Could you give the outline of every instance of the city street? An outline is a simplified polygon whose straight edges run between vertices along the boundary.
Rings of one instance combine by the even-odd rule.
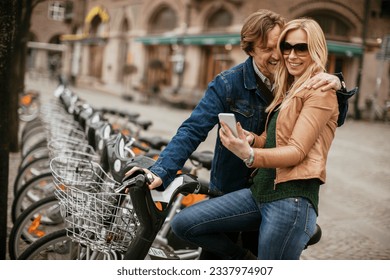
[[[390,124],[373,122],[357,121],[348,118],[344,125],[337,129],[336,136],[329,155],[327,167],[327,183],[321,187],[318,224],[321,226],[323,234],[320,242],[304,251],[302,259],[313,260],[369,260],[390,259]],[[78,95],[97,108],[104,106],[123,109],[140,113],[141,119],[150,120],[154,123],[145,134],[158,135],[168,138],[172,137],[181,123],[190,115],[191,111],[172,108],[167,105],[156,102],[144,105],[136,95],[134,102],[126,101],[118,95],[78,88],[72,88]],[[43,79],[28,80],[26,89],[34,89],[41,92],[43,102],[52,96],[56,84]],[[216,133],[215,128],[198,150],[213,150]],[[18,154],[10,154],[10,186],[12,186],[18,161]],[[9,209],[11,205],[12,198],[10,196]],[[12,195],[11,188],[8,195]]]

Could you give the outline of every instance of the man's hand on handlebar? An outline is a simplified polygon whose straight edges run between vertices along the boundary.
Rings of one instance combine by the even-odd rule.
[[[150,190],[154,189],[162,185],[162,181],[161,178],[152,173],[151,171],[145,168],[136,167],[132,167],[128,172],[126,172],[125,176],[130,176],[136,172],[137,171],[142,170],[145,174],[148,180],[148,182],[147,184]]]

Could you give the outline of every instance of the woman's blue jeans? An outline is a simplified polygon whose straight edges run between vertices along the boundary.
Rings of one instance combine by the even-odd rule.
[[[182,210],[174,217],[171,224],[173,232],[181,238],[217,254],[224,259],[242,259],[248,251],[236,244],[223,233],[228,232],[259,230],[258,259],[299,259],[303,249],[314,232],[316,224],[317,215],[310,202],[306,199],[301,197],[284,199],[266,203],[257,203],[252,196],[250,189],[243,189],[222,196],[203,201]]]

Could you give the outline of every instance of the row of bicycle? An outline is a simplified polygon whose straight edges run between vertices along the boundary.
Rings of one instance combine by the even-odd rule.
[[[124,176],[134,165],[147,168],[152,165],[168,142],[160,137],[146,137],[142,133],[153,124],[149,121],[140,121],[139,114],[105,108],[95,109],[67,87],[60,85],[55,91],[52,99],[46,104],[41,104],[38,117],[25,123],[21,135],[21,161],[14,184],[14,200],[12,206],[12,218],[13,226],[9,238],[9,254],[11,259],[144,259],[152,258],[173,259],[198,259],[202,249],[182,242],[176,238],[170,230],[169,221],[183,207],[216,194],[209,192],[208,183],[196,177],[197,171],[202,168],[210,169],[212,157],[210,152],[196,152],[190,157],[189,164],[165,190],[149,190],[147,186],[147,178],[141,171],[128,178]]]

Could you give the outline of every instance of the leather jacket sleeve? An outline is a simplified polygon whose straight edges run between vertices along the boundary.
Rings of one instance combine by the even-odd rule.
[[[265,131],[260,135],[256,135],[256,134],[254,135],[255,137],[254,143],[252,147],[255,148],[263,148],[265,144],[266,138],[266,131]]]

